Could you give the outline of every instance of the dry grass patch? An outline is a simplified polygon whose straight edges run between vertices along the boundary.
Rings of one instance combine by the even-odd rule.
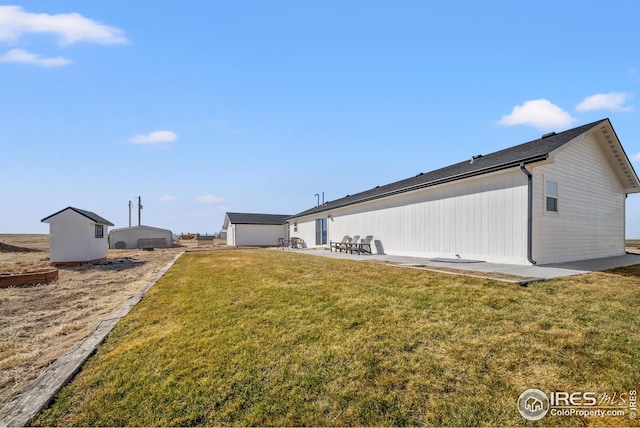
[[[55,282],[32,287],[0,289],[0,407],[20,392],[48,366],[91,332],[106,317],[136,292],[174,257],[180,249],[164,249],[151,252],[134,250],[110,250],[108,258],[133,257],[136,261],[126,264],[101,266],[64,267],[59,269],[59,279]],[[4,245],[0,249],[0,273],[31,272],[42,269],[50,269],[48,235],[2,234],[0,240]]]
[[[240,425],[247,426],[341,426],[438,425],[443,426],[629,424],[629,420],[592,420],[548,416],[539,423],[526,423],[516,409],[517,398],[525,389],[623,391],[640,385],[640,327],[637,310],[640,303],[640,267],[545,282],[527,288],[484,279],[452,276],[375,264],[307,256],[299,253],[259,250],[185,254],[117,327],[72,383],[61,391],[54,404],[34,421],[34,425],[134,426]]]

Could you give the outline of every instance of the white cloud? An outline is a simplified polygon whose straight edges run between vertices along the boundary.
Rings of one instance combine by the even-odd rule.
[[[219,203],[224,201],[224,198],[217,196],[209,194],[205,195],[203,195],[196,198],[196,201],[203,204],[212,204]]]
[[[59,45],[70,45],[81,41],[107,45],[127,43],[123,30],[94,21],[77,13],[57,14],[52,15],[44,13],[31,13],[24,11],[21,6],[9,5],[0,7],[0,41],[16,41],[26,34],[31,33],[48,33],[57,35]]]
[[[638,153],[634,155],[631,158],[631,160],[636,162],[640,162],[640,153]]]
[[[52,67],[68,65],[72,62],[62,57],[50,58],[44,58],[21,49],[13,49],[0,56],[0,62],[7,63],[19,63],[36,65],[44,67]]]
[[[611,92],[606,94],[598,94],[590,96],[584,99],[575,109],[580,112],[599,110],[626,111],[634,110],[632,106],[624,106],[624,104],[630,97],[629,95],[624,93]]]
[[[166,142],[170,142],[174,141],[178,139],[178,135],[171,131],[167,130],[160,131],[154,131],[147,134],[139,134],[134,136],[129,139],[130,142],[136,144],[154,144]]]
[[[497,123],[500,125],[510,126],[519,125],[529,125],[542,130],[557,129],[568,126],[575,121],[567,112],[545,99],[538,99],[524,102],[521,106],[515,106],[510,114],[504,116]]]
[[[169,194],[166,194],[162,196],[158,199],[162,202],[173,202],[177,201],[178,198],[174,196]]]

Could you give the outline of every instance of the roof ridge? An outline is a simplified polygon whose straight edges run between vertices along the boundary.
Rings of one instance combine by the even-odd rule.
[[[70,206],[69,206],[61,210],[42,219],[41,222],[44,222],[49,219],[69,209],[83,216],[88,218],[96,223],[110,226],[114,226],[114,224],[102,217],[90,211],[85,210]]]
[[[478,157],[474,156],[471,161],[466,160],[411,177],[349,195],[327,203],[322,206],[306,210],[289,218],[325,211],[366,201],[435,185],[484,174],[516,166],[523,162],[528,163],[547,159],[550,153],[592,128],[610,119],[606,118],[562,131],[558,133],[546,134],[542,137],[520,144],[495,151]]]

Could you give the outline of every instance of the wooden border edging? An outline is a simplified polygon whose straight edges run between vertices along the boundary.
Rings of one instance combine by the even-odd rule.
[[[41,284],[46,284],[58,280],[58,269],[49,269],[49,270],[37,272],[30,272],[19,274],[0,275],[0,288],[20,287]]]
[[[119,320],[129,313],[132,308],[141,300],[146,292],[151,288],[184,253],[182,251],[131,297],[127,300],[106,319],[100,322],[88,338],[64,354],[46,369],[22,392],[13,398],[0,412],[0,427],[7,427],[26,426],[39,413],[47,407],[61,388],[67,384],[80,369],[83,364],[96,350],[115,326]]]

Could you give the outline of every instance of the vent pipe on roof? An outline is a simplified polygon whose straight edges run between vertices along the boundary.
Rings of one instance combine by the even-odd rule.
[[[549,132],[551,133],[543,134],[541,138],[543,139],[556,135],[556,132]]]

